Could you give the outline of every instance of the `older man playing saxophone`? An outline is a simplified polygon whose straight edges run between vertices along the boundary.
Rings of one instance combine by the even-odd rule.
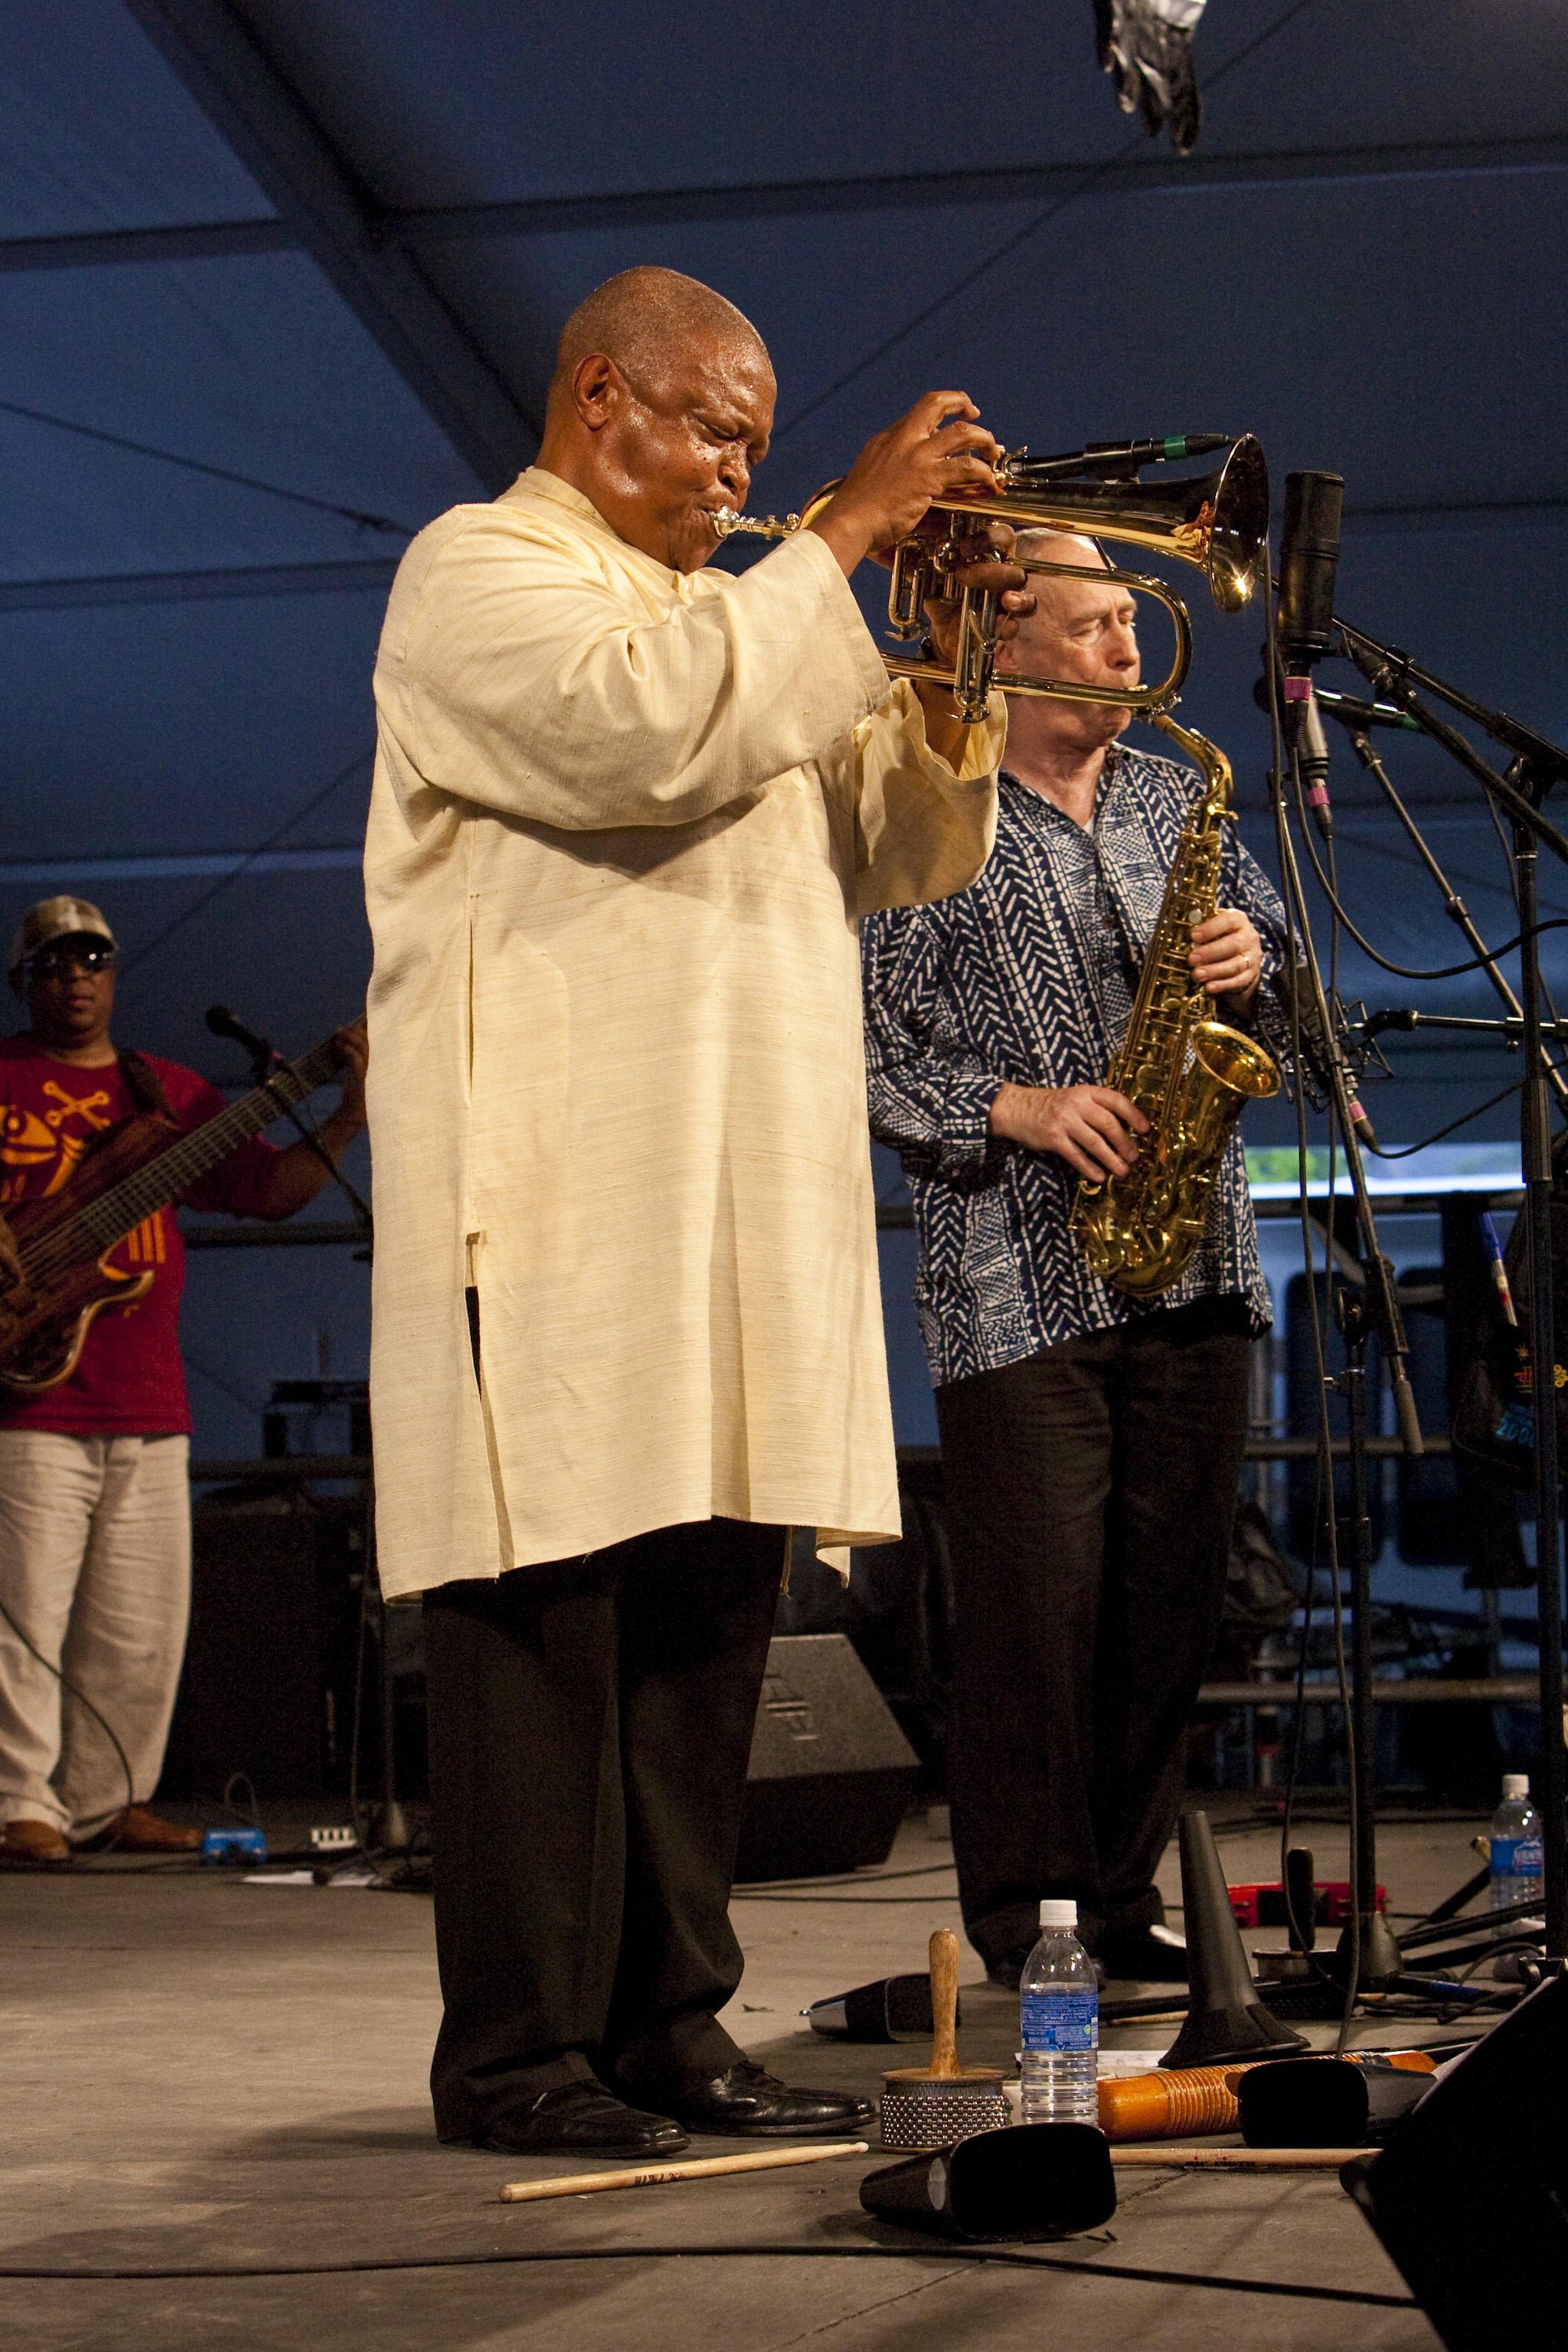
[[[952,1553],[955,1612],[949,1763],[954,1845],[964,1923],[994,1980],[1016,1986],[1044,1897],[1077,1899],[1083,1941],[1110,1974],[1155,1979],[1185,1973],[1153,1879],[1184,1788],[1185,1726],[1218,1626],[1247,1417],[1249,1340],[1270,1322],[1239,1140],[1231,1137],[1202,1242],[1180,1279],[1151,1298],[1129,1297],[1093,1272],[1069,1229],[1078,1181],[1126,1175],[1149,1120],[1103,1077],[1126,1029],[1173,859],[1195,796],[1191,771],[1121,745],[1140,670],[1133,598],[1122,583],[1050,577],[996,669],[1104,688],[1104,702],[1011,697],[995,851],[980,882],[940,906],[876,914],[863,932],[871,1126],[909,1171],[921,1245],[915,1293],[937,1401]],[[1264,875],[1230,836],[1215,912],[1192,929],[1191,971],[1224,1018],[1289,1051],[1289,1022],[1277,992],[1283,915]],[[1092,569],[1104,562],[1093,541],[1030,531],[1018,543],[1030,559]]]

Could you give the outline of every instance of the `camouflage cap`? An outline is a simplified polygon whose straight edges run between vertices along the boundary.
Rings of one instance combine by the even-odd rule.
[[[14,973],[27,959],[58,940],[74,934],[89,933],[104,939],[111,948],[118,948],[115,937],[101,911],[94,904],[76,896],[63,895],[44,898],[27,908],[13,937],[7,969]]]

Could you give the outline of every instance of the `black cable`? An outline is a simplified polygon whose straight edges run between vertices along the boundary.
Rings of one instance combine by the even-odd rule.
[[[1379,857],[1400,867],[1401,875],[1432,877],[1422,860],[1410,852],[1408,841],[1386,841],[1374,835],[1364,835],[1351,830],[1351,821],[1342,811],[1335,816],[1335,842],[1343,840],[1362,856]],[[1465,865],[1451,863],[1442,868],[1448,881],[1505,898],[1510,896],[1507,884],[1489,877]]]
[[[1414,2297],[1285,2281],[1243,2279],[945,2242],[939,2249],[912,2234],[907,2245],[742,2243],[733,2245],[636,2244],[576,2248],[526,2248],[474,2254],[437,2254],[290,2265],[175,2266],[132,2270],[84,2266],[69,2269],[0,2264],[0,2279],[49,2282],[110,2282],[308,2278],[412,2271],[580,2263],[671,2260],[752,2260],[784,2257],[815,2260],[864,2260],[996,2266],[1056,2272],[1140,2283],[1384,2308],[1420,2309]]]
[[[1284,756],[1274,664],[1270,663],[1270,716],[1273,759],[1270,796],[1276,828],[1276,849],[1280,869],[1281,902],[1286,917],[1292,1063],[1296,1072],[1295,1106],[1298,1134],[1299,1200],[1309,1312],[1313,1328],[1321,1396],[1323,1392],[1323,1345],[1313,1279],[1311,1223],[1308,1205],[1308,1150],[1305,1094],[1300,1079],[1300,995],[1301,963],[1297,946],[1296,909],[1289,881],[1282,794],[1278,785]],[[1284,1891],[1288,1925],[1303,1950],[1309,1947],[1308,1928],[1314,1925],[1295,1919],[1286,1865],[1303,1742],[1305,1677],[1317,1573],[1317,1554],[1322,1502],[1325,1450],[1321,1442],[1317,1457],[1311,1539],[1297,1673],[1297,1694],[1280,1827],[1280,1883]],[[1273,644],[1275,622],[1271,576],[1265,583],[1265,642]]]
[[[1382,955],[1363,934],[1346,912],[1319,857],[1306,812],[1298,761],[1293,751],[1290,764],[1294,796],[1302,834],[1317,881],[1335,918],[1373,963],[1396,976],[1421,981],[1447,979],[1483,970],[1520,947],[1527,937],[1539,937],[1554,929],[1568,928],[1568,917],[1552,918],[1535,925],[1533,933],[1523,930],[1501,945],[1488,950],[1487,954],[1447,967],[1427,969],[1404,966]]]
[[[1532,933],[1524,930],[1489,950],[1484,957],[1476,957],[1447,967],[1427,969],[1403,966],[1380,953],[1372,946],[1331,893],[1310,842],[1308,849],[1321,884],[1337,919],[1372,961],[1395,976],[1420,981],[1442,980],[1479,971],[1518,949],[1529,936],[1538,938],[1553,929],[1568,927],[1568,917],[1552,918],[1536,925]]]
[[[798,1891],[797,1882],[748,1883],[731,1888],[731,1901],[789,1902],[851,1902],[862,1900],[883,1903],[942,1900],[942,1895],[931,1890],[915,1895],[894,1896],[869,1896],[858,1891],[868,1885],[864,1874],[857,1879],[826,1882],[821,1891]],[[908,1878],[931,1874],[955,1875],[956,1864],[932,1865],[929,1871],[910,1871],[880,1874],[875,1884],[885,1884],[889,1879]],[[854,1887],[857,1892],[841,1894],[834,1890],[838,1886]]]
[[[1510,1951],[1527,1952],[1537,1958],[1542,1957],[1544,1928],[1532,1938],[1519,1936],[1499,1937],[1479,1955],[1462,1966],[1457,1977],[1449,1977],[1447,1981],[1468,1987],[1475,1971],[1486,1963]],[[1474,2013],[1478,2004],[1468,2001],[1457,2004],[1434,2004],[1440,2021],[1446,2023]],[[1431,1956],[1426,1965],[1441,1968],[1444,1964],[1443,1955],[1439,1952]]]
[[[348,520],[359,529],[413,538],[416,530],[383,516],[356,509],[184,456],[141,443],[122,436],[6,400],[0,400],[0,411],[79,436],[89,438],[186,470],[193,471]]]
[[[363,1732],[368,1623],[371,1603],[371,1564],[367,1548],[363,1565],[353,1696],[348,1800],[356,1849],[375,1868],[362,1822],[362,1811],[359,1790],[359,1755]]]
[[[756,1899],[766,1899],[771,1890],[777,1888],[800,1888],[804,1884],[814,1890],[829,1890],[843,1886],[863,1886],[869,1883],[883,1885],[897,1881],[939,1874],[951,1874],[956,1868],[955,1863],[945,1863],[891,1871],[879,1871],[875,1882],[869,1882],[864,1871],[831,1874],[803,1881],[791,1879],[747,1882],[734,1890],[737,1895],[744,1895]]]
[[[1477,1118],[1520,1091],[1525,1082],[1521,1079],[1511,1083],[1488,1100],[1468,1111],[1417,1144],[1397,1148],[1387,1148],[1363,1140],[1363,1149],[1385,1160],[1396,1161],[1425,1150]]]
[[[1279,1874],[1286,1912],[1288,1934],[1308,1958],[1314,1973],[1325,1983],[1328,1976],[1310,1948],[1315,1939],[1315,1918],[1303,1922],[1297,1917],[1292,1901],[1288,1860],[1295,1822],[1295,1801],[1301,1762],[1306,1713],[1306,1672],[1309,1659],[1318,1567],[1317,1551],[1324,1499],[1322,1457],[1320,1452],[1315,1467],[1311,1549],[1309,1559],[1297,1661],[1291,1740],[1280,1821]]]
[[[1505,873],[1504,887],[1518,915],[1519,908],[1518,872],[1512,846],[1505,831],[1495,801],[1489,793],[1482,796],[1498,842],[1503,855]],[[1557,1004],[1544,973],[1538,971],[1538,986],[1553,1024],[1561,1029],[1561,1017]],[[1559,1070],[1563,1065],[1552,1061],[1543,1041],[1540,1051],[1550,1070]]]
[[[1331,1297],[1332,1264],[1331,1248],[1333,1185],[1336,1164],[1332,1118],[1330,1125],[1329,1215],[1325,1229],[1325,1305],[1320,1310],[1313,1263],[1312,1231],[1308,1195],[1308,1153],[1305,1093],[1298,1080],[1296,1090],[1300,1208],[1310,1320],[1313,1335],[1319,1410],[1318,1493],[1328,1497],[1321,1516],[1329,1553],[1337,1690],[1347,1729],[1346,1754],[1351,1851],[1353,1859],[1360,1793],[1351,1721],[1348,1673],[1344,1651],[1342,1577],[1339,1561],[1331,1431],[1329,1419],[1325,1316]],[[1300,878],[1290,850],[1284,794],[1285,753],[1274,665],[1270,665],[1269,710],[1273,755],[1269,786],[1287,931],[1292,1058],[1300,1067],[1300,967],[1296,950],[1297,923],[1308,927],[1307,909],[1300,898]],[[1361,1955],[1359,1910],[1352,1904],[1350,1964],[1335,2055],[1344,2054],[1358,1990]],[[1281,1823],[1281,1883],[1289,1888],[1284,1856],[1293,1812],[1294,1780],[1289,1783]],[[1275,616],[1272,580],[1265,580],[1265,642],[1274,642]],[[1301,807],[1299,765],[1292,752],[1298,806]],[[1292,1769],[1299,1769],[1300,1738],[1292,1745]],[[1305,1946],[1303,1924],[1295,1922],[1299,1940]],[[1314,1958],[1314,1973],[1327,1975]],[[1296,1723],[1300,1727],[1302,1709],[1298,1705]]]
[[[4,1602],[0,1601],[0,1615],[20,1643],[54,1678],[63,1692],[68,1694],[97,1722],[112,1747],[126,1782],[126,1810],[135,1803],[133,1776],[127,1754],[117,1734],[97,1706],[66,1674],[40,1651],[18,1624]],[[115,1840],[111,1836],[104,1851],[114,1851]],[[47,1865],[58,1869],[58,1864]]]
[[[748,1898],[783,1904],[830,1904],[911,1905],[946,1899],[957,1903],[956,1891],[950,1898],[929,1893],[897,1896],[846,1895],[771,1895]],[[748,1899],[747,1889],[732,1889],[731,1900]]]
[[[242,1769],[229,1775],[225,1786],[221,1804],[222,1810],[239,1818],[245,1826],[261,1832],[258,1802],[255,1786],[250,1775]],[[237,1792],[242,1787],[248,1794],[248,1806],[242,1804]]]
[[[1321,1482],[1326,1485],[1331,1619],[1336,1683],[1344,1725],[1347,1779],[1349,1871],[1354,1881],[1359,1810],[1363,1801],[1344,1643],[1342,1573],[1338,1550],[1338,1502],[1329,1417],[1327,1377],[1321,1378],[1320,1460]],[[1337,2059],[1344,2056],[1358,1995],[1361,1961],[1361,1912],[1352,1891],[1349,1919],[1350,1952],[1344,1984],[1344,1999],[1333,2054]],[[1334,1139],[1334,1113],[1331,1108],[1328,1186],[1324,1228],[1325,1272],[1323,1292],[1323,1323],[1321,1328],[1318,1359],[1323,1364],[1328,1317],[1332,1313],[1334,1271],[1332,1257],[1334,1190],[1337,1167]],[[1323,1977],[1329,1973],[1314,1959],[1314,1971]],[[1292,769],[1297,765],[1292,747]]]
[[[1397,1149],[1389,1149],[1363,1140],[1363,1149],[1384,1160],[1398,1160],[1428,1148],[1519,1092],[1523,1084],[1523,1080],[1513,1082],[1479,1106],[1450,1122],[1420,1143]],[[1503,885],[1484,884],[1480,887],[1500,889],[1509,896],[1518,914],[1517,889],[1510,848],[1494,802],[1488,796],[1485,804],[1505,857],[1505,881]],[[1337,871],[1332,863],[1332,851],[1331,846],[1331,881],[1333,887],[1331,900],[1337,924],[1342,911],[1338,897]],[[1521,943],[1525,934],[1521,931],[1510,944],[1492,952],[1491,961]],[[1542,981],[1542,987],[1553,1021],[1557,1019],[1557,1011]],[[1402,971],[1375,956],[1375,951],[1368,950],[1388,970]],[[1425,975],[1402,972],[1401,976],[1436,978],[1436,974]],[[1485,965],[1479,961],[1473,968],[1484,969]]]
[[[1333,1622],[1336,1673],[1345,1719],[1346,1746],[1352,1759],[1349,1779],[1349,1856],[1351,1879],[1355,1877],[1356,1823],[1359,1807],[1365,1795],[1359,1784],[1359,1765],[1354,1757],[1354,1728],[1350,1712],[1343,1643],[1342,1596],[1336,1549],[1334,1555]],[[1334,2050],[1335,2057],[1344,2056],[1358,1992],[1361,1956],[1361,1916],[1352,1885],[1350,1969],[1347,1973],[1344,2003]],[[1331,1098],[1327,1209],[1325,1220],[1325,1312],[1331,1312],[1332,1291],[1331,1257],[1336,1160],[1333,1138],[1338,1101]],[[1331,875],[1337,894],[1331,922],[1331,978],[1328,1002],[1331,1027],[1338,1003],[1337,984],[1342,931],[1337,905],[1338,877],[1331,832],[1327,845]],[[1289,746],[1291,772],[1299,809],[1302,803],[1298,745]],[[1328,1474],[1331,1508],[1337,1508],[1331,1457]],[[1352,1138],[1348,1129],[1343,1137],[1348,1166]],[[1364,1420],[1366,1400],[1363,1356],[1362,1407]],[[1313,1969],[1321,1975],[1328,1973],[1314,1959]],[[1327,1407],[1325,1402],[1323,1427],[1327,1429]],[[1352,1542],[1360,1538],[1352,1528]]]
[[[374,1234],[374,1221],[370,1206],[331,1156],[321,1139],[319,1123],[307,1099],[297,1104],[284,1104],[285,1115],[349,1202],[361,1234],[369,1243]]]

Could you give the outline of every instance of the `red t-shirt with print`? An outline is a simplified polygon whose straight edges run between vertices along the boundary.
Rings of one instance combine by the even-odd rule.
[[[153,1283],[139,1300],[103,1309],[93,1318],[77,1368],[66,1381],[30,1398],[0,1387],[0,1423],[79,1435],[188,1433],[192,1426],[176,1331],[184,1276],[184,1250],[174,1211],[164,1207],[135,1229],[110,1253],[110,1265],[131,1274],[153,1270]],[[65,1185],[92,1137],[136,1109],[117,1063],[86,1068],[56,1061],[19,1034],[0,1041],[0,1208],[54,1192]],[[259,1212],[276,1150],[258,1136],[247,1141],[179,1198],[184,1206],[245,1216]],[[188,1068],[148,1055],[180,1128],[190,1132],[227,1108],[218,1090]]]

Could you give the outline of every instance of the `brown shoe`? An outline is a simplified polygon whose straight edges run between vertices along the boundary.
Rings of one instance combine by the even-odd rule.
[[[14,1819],[0,1829],[0,1859],[37,1864],[57,1864],[69,1859],[70,1849],[61,1833],[51,1822],[28,1819]]]
[[[135,1853],[176,1853],[198,1850],[202,1842],[202,1831],[173,1824],[140,1806],[128,1806],[96,1832],[73,1843],[78,1852],[93,1852],[111,1847],[118,1851]]]

